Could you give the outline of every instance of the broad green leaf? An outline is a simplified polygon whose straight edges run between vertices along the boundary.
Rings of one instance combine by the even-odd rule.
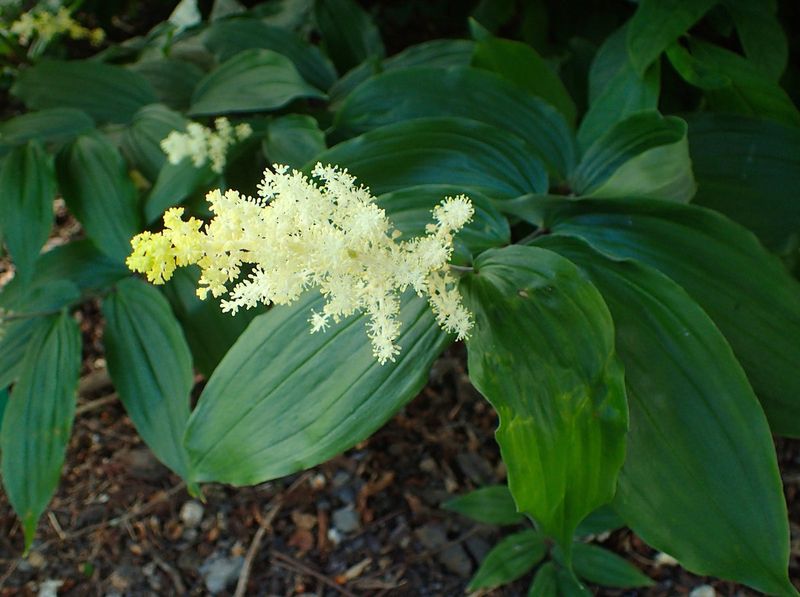
[[[486,556],[467,587],[467,591],[471,591],[496,587],[518,579],[544,558],[547,552],[547,545],[544,536],[532,530],[524,530],[505,537]]]
[[[432,222],[431,210],[448,196],[456,196],[463,193],[464,189],[454,185],[419,185],[405,188],[401,190],[381,195],[377,198],[377,204],[385,210],[396,229],[400,231],[405,239],[426,234],[425,226]],[[510,232],[507,218],[498,212],[488,197],[471,189],[468,194],[475,210],[473,218],[455,237],[453,262],[471,263],[472,255],[476,255],[486,249],[510,244]]]
[[[245,12],[247,9],[236,0],[214,0],[214,2],[209,19],[212,22]]]
[[[30,340],[36,335],[38,328],[47,327],[52,323],[49,319],[41,317],[30,317],[13,321],[0,323],[0,387],[6,387],[17,381],[24,355]]]
[[[192,97],[192,103],[189,113],[194,116],[216,114],[269,111],[278,109],[298,98],[325,98],[324,94],[304,81],[288,58],[271,50],[253,49],[242,51],[213,70],[199,82]]]
[[[800,243],[800,204],[795,190],[800,187],[800,131],[765,119],[734,115],[705,113],[693,115],[688,118],[690,151],[698,188],[694,202],[719,211],[753,231],[769,249],[785,254],[795,250]]]
[[[627,457],[619,479],[614,506],[631,528],[650,545],[677,558],[689,571],[742,582],[768,593],[795,594],[787,578],[789,535],[786,510],[776,457],[767,421],[745,376],[726,341],[708,316],[679,285],[654,269],[634,261],[610,259],[579,239],[553,235],[538,238],[536,244],[560,253],[579,265],[601,292],[615,322],[617,351],[624,365],[630,416]]]
[[[545,60],[530,45],[517,41],[492,37],[478,41],[476,45],[473,60],[474,66],[494,72],[532,94],[541,98],[559,110],[569,125],[574,127],[577,113],[575,104],[557,74]]]
[[[0,124],[0,154],[6,148],[25,144],[33,140],[45,142],[62,142],[67,141],[84,132],[91,130],[94,126],[92,119],[83,111],[72,108],[53,108],[35,112],[31,112],[11,118]]]
[[[125,129],[122,135],[121,148],[129,163],[139,170],[148,180],[155,181],[166,162],[166,156],[159,143],[174,130],[185,131],[187,122],[182,115],[160,104],[153,104],[144,107],[137,112],[132,121]]]
[[[39,257],[33,277],[28,285],[21,284],[18,278],[13,279],[0,290],[0,308],[11,311],[22,312],[57,310],[75,301],[83,293],[99,290],[130,274],[129,270],[121,263],[113,260],[101,253],[88,240],[83,239],[55,247]]]
[[[25,145],[17,147],[6,156],[0,167],[0,209],[3,215],[0,224],[3,234],[4,241],[15,264],[16,275],[21,277],[23,283],[30,280],[39,253],[49,235],[53,222],[53,202],[56,194],[54,173],[51,158],[35,140]]]
[[[262,21],[250,18],[238,18],[218,22],[209,27],[205,37],[205,45],[222,61],[228,60],[241,51],[256,48],[271,50],[280,53],[289,59],[305,81],[322,90],[326,90],[337,80],[336,72],[330,60],[322,54],[318,48],[307,43],[287,29],[266,24]]]
[[[197,4],[198,0],[180,0],[168,18],[168,22],[175,27],[178,33],[186,29],[196,26],[202,22],[202,16],[199,8]]]
[[[130,252],[130,240],[140,229],[139,209],[136,191],[128,175],[125,163],[118,151],[104,135],[82,135],[64,148],[56,158],[56,168],[59,187],[72,213],[77,217],[90,238],[100,250],[115,260],[123,261]]]
[[[289,30],[300,30],[308,26],[313,10],[313,0],[275,0],[277,1],[259,3],[253,6],[250,10],[251,14],[268,24],[280,27]]]
[[[173,315],[165,298],[152,286],[133,277],[118,283],[115,291],[104,300],[102,309],[106,324],[103,338],[109,372],[118,393],[139,434],[158,458],[184,479],[188,476],[188,459],[182,440],[190,410],[189,395],[193,384],[192,361],[190,351],[178,322]]]
[[[331,109],[337,108],[352,90],[375,74],[414,67],[437,67],[441,68],[457,66],[466,67],[470,65],[474,49],[474,42],[470,40],[448,39],[440,39],[426,42],[408,47],[402,51],[381,61],[367,61],[352,69],[333,84],[329,91]]]
[[[469,493],[453,498],[442,504],[442,508],[452,511],[482,523],[497,525],[512,525],[521,523],[525,520],[524,516],[517,512],[513,497],[506,485],[494,485],[480,488]]]
[[[165,210],[181,203],[196,192],[206,190],[218,179],[219,175],[211,170],[210,164],[197,168],[189,157],[183,159],[177,164],[165,163],[158,174],[154,185],[144,202],[144,218],[146,223],[150,224],[159,219]]]
[[[77,324],[66,312],[48,319],[50,325],[40,328],[30,341],[25,353],[19,375],[5,411],[0,439],[3,483],[9,500],[21,520],[25,538],[25,550],[29,548],[34,537],[38,520],[45,510],[58,484],[75,413],[75,395],[81,358],[80,335]]]
[[[610,505],[604,505],[588,515],[578,526],[575,532],[575,537],[583,537],[613,531],[626,525],[625,523],[613,509]]]
[[[676,117],[664,117],[653,111],[634,114],[616,125],[589,147],[571,178],[571,186],[577,193],[585,196],[608,197],[631,195],[684,202],[689,200],[695,192],[695,187],[688,147],[686,122]]]
[[[475,273],[464,277],[460,283],[465,303],[475,316],[475,326],[467,342],[469,374],[474,386],[496,407],[500,420],[496,435],[508,473],[508,484],[519,511],[534,517],[543,533],[557,540],[565,551],[569,549],[576,526],[587,514],[613,498],[618,472],[624,459],[627,416],[622,370],[614,354],[613,323],[599,293],[569,261],[549,251],[520,246],[485,251],[475,260]]]
[[[731,79],[709,64],[699,60],[677,41],[667,48],[666,55],[675,71],[688,83],[701,89],[708,90],[729,88],[732,83]]]
[[[186,110],[190,106],[192,94],[197,85],[204,75],[204,71],[196,65],[189,62],[167,57],[154,58],[133,64],[128,68],[146,78],[152,86],[159,100],[171,109],[178,110]]]
[[[326,149],[325,133],[320,129],[316,120],[310,116],[298,114],[291,114],[274,119],[270,122],[263,143],[264,152],[270,163],[286,164],[294,168],[300,168],[309,162]]]
[[[624,26],[608,37],[598,51],[591,65],[589,76],[589,108],[580,125],[577,136],[580,147],[585,150],[615,124],[633,114],[646,110],[653,110],[657,108],[660,90],[660,63],[656,62],[641,75],[637,73],[630,62],[625,45],[627,27]]]
[[[2,424],[9,396],[7,387],[0,390],[0,433],[2,429]]]
[[[545,562],[537,571],[527,594],[528,597],[559,597],[558,585],[556,573],[556,568],[554,562]]]
[[[734,20],[740,42],[748,59],[763,73],[776,81],[780,78],[786,67],[788,59],[788,48],[787,37],[776,15],[777,3],[772,1],[753,2],[749,0],[723,0],[723,4]]]
[[[185,441],[191,460],[191,479],[198,482],[214,480],[238,485],[249,485],[284,476],[319,464],[368,437],[424,386],[431,363],[452,340],[440,330],[434,320],[426,301],[408,293],[404,298],[398,318],[403,325],[397,342],[402,349],[395,362],[381,365],[375,360],[366,332],[364,315],[347,318],[324,333],[310,334],[308,319],[312,309],[321,309],[322,301],[317,293],[307,292],[295,305],[277,307],[255,318],[218,366],[209,380],[189,421]]]
[[[608,550],[592,544],[576,543],[573,548],[573,569],[576,575],[586,581],[606,587],[623,588],[632,588],[654,586],[654,582],[637,568],[623,558]]]
[[[195,367],[208,378],[230,348],[252,320],[262,309],[241,310],[234,316],[222,312],[217,301],[209,299],[203,301],[198,298],[196,292],[199,276],[199,268],[178,268],[170,281],[162,288],[171,305],[173,311],[180,322],[192,353]]]
[[[787,125],[800,126],[800,113],[788,94],[779,85],[746,59],[738,54],[711,44],[692,38],[689,44],[689,50],[693,58],[709,70],[713,70],[730,79],[731,84],[723,88],[704,90],[710,106],[717,112],[732,112],[746,115],[769,118]]]
[[[592,593],[577,580],[573,574],[553,562],[547,562],[538,569],[536,574],[527,594],[530,597],[591,597]]]
[[[384,126],[333,147],[317,157],[317,161],[345,166],[376,195],[419,184],[458,184],[466,191],[474,189],[493,197],[512,197],[531,192],[545,192],[548,186],[547,175],[533,148],[519,138],[497,128],[471,120],[456,118],[421,118],[413,121]]]
[[[698,21],[699,21],[718,0],[641,0],[634,15],[627,25],[626,45],[630,58],[636,72],[641,76],[669,45],[686,32]]]
[[[390,71],[372,78],[351,93],[336,114],[335,124],[337,136],[353,136],[386,125],[422,117],[453,116],[473,119],[505,130],[521,138],[529,144],[536,156],[545,163],[553,174],[563,178],[574,166],[576,158],[573,137],[561,115],[553,108],[541,100],[519,89],[495,74],[478,69],[459,67],[442,68],[416,67]]]
[[[580,237],[605,254],[636,259],[658,269],[683,287],[711,318],[726,337],[748,375],[775,432],[800,438],[800,378],[796,373],[800,365],[800,284],[789,275],[778,259],[767,253],[747,231],[713,211],[696,207],[632,200],[600,201],[582,200],[559,205],[555,214],[546,220],[545,225],[555,233]]]
[[[93,61],[43,61],[20,72],[12,88],[12,93],[23,101],[30,110],[54,108],[75,108],[83,111],[99,122],[125,123],[131,120],[136,111],[143,106],[157,101],[154,91],[146,79],[138,74],[120,67]]]
[[[367,13],[353,0],[314,0],[314,17],[321,36],[323,46],[341,73],[368,59],[382,59],[385,51],[378,28]]]

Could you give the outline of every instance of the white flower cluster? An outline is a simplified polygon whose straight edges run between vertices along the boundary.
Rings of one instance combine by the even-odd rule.
[[[67,33],[72,39],[87,39],[94,45],[98,45],[103,41],[105,34],[101,28],[89,29],[84,27],[74,20],[66,7],[60,7],[55,14],[46,10],[29,11],[22,14],[16,21],[12,23],[9,29],[11,33],[17,36],[20,44],[27,45],[33,37],[37,36],[45,42],[49,42],[54,36]]]
[[[186,132],[173,131],[159,143],[170,163],[176,164],[186,157],[190,157],[195,167],[202,167],[210,160],[213,172],[221,173],[225,166],[227,152],[230,146],[249,137],[252,133],[252,127],[247,123],[241,123],[233,127],[226,117],[220,117],[214,120],[216,131],[195,122],[188,123]]]
[[[150,281],[158,284],[169,278],[177,266],[198,264],[202,271],[198,295],[204,299],[209,292],[215,297],[228,293],[222,304],[223,311],[235,313],[240,307],[250,308],[260,303],[291,304],[307,289],[316,287],[327,300],[320,312],[312,312],[309,320],[312,333],[355,313],[364,311],[368,316],[367,332],[376,358],[382,364],[398,355],[400,296],[408,287],[428,300],[439,326],[463,339],[472,327],[472,317],[462,304],[456,281],[447,267],[453,248],[453,237],[474,215],[473,205],[465,195],[447,198],[432,210],[433,219],[424,236],[404,241],[366,188],[355,186],[355,179],[344,170],[318,164],[312,173],[322,183],[318,186],[300,172],[276,165],[274,173],[266,170],[256,198],[243,197],[235,190],[209,192],[207,196],[214,218],[201,230],[202,222],[193,218],[182,220],[183,208],[173,208],[164,215],[164,230],[156,234],[145,232],[132,239],[133,252],[126,262],[132,270],[145,273]],[[246,278],[240,278],[243,264],[253,264]],[[230,290],[225,285],[236,282]]]

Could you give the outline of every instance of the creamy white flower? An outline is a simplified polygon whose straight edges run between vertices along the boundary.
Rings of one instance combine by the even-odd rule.
[[[473,217],[472,203],[464,196],[447,198],[432,211],[436,221],[425,236],[403,241],[367,189],[358,185],[348,171],[318,164],[312,173],[322,184],[316,184],[299,172],[280,165],[265,173],[256,198],[242,196],[236,191],[213,191],[206,195],[214,218],[204,226],[196,219],[182,220],[183,208],[172,208],[164,214],[164,230],[157,234],[145,232],[132,239],[133,252],[126,262],[132,270],[145,273],[151,282],[160,283],[169,278],[176,267],[196,263],[202,270],[197,294],[204,299],[209,292],[215,297],[226,295],[221,303],[223,311],[232,313],[261,304],[291,304],[307,289],[316,288],[326,300],[321,312],[312,311],[309,318],[311,333],[321,331],[358,311],[367,313],[367,334],[379,363],[394,359],[398,353],[400,294],[409,287],[428,300],[439,326],[463,340],[473,325],[471,315],[462,304],[456,280],[449,272],[448,263],[453,251],[453,236]],[[231,130],[218,124],[217,128],[225,136]],[[251,271],[242,278],[242,266]]]
[[[195,167],[199,168],[210,162],[212,171],[219,173],[223,172],[226,162],[228,149],[235,144],[249,137],[252,133],[252,129],[248,123],[241,123],[233,127],[226,117],[220,117],[214,120],[216,131],[195,122],[189,123],[186,128],[186,132],[173,131],[161,141],[160,145],[170,163],[178,165],[184,158],[189,157]]]

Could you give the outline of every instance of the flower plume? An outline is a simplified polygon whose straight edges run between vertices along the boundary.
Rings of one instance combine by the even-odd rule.
[[[164,214],[164,230],[158,233],[144,232],[132,239],[133,251],[126,262],[131,269],[145,274],[156,285],[170,278],[176,267],[197,263],[202,271],[197,296],[225,296],[221,303],[223,311],[232,313],[261,304],[290,304],[309,288],[317,288],[326,299],[323,310],[309,314],[311,332],[321,331],[358,311],[368,315],[367,331],[376,358],[382,364],[398,355],[400,294],[410,287],[420,296],[426,296],[440,327],[464,339],[472,326],[471,314],[465,308],[447,265],[453,250],[453,236],[473,217],[474,209],[467,196],[446,197],[432,212],[433,219],[425,236],[399,241],[400,235],[366,188],[359,186],[347,171],[318,163],[312,172],[319,185],[299,172],[280,165],[265,173],[256,198],[244,197],[234,190],[209,192],[207,199],[214,217],[204,226],[196,218],[183,219],[183,208],[172,208]]]

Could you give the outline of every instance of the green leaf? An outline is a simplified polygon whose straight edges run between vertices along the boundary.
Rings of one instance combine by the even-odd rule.
[[[547,547],[545,539],[542,535],[532,530],[524,530],[506,537],[502,540],[487,554],[476,573],[467,586],[467,591],[492,588],[514,581],[523,575],[544,558],[547,552]]]
[[[536,574],[527,594],[528,597],[559,597],[558,583],[555,564],[552,562],[546,562],[537,570]]]
[[[551,67],[530,45],[517,41],[492,37],[478,41],[476,45],[473,60],[473,65],[496,73],[532,94],[541,98],[559,110],[571,127],[575,125],[577,112],[575,104],[557,74]]]
[[[54,175],[51,158],[36,141],[30,141],[26,145],[17,147],[6,156],[0,167],[0,204],[3,214],[0,224],[5,243],[13,259],[17,276],[21,276],[23,284],[30,279],[39,253],[49,235],[53,221],[53,203],[56,193]]]
[[[655,62],[641,75],[636,72],[629,60],[625,44],[627,27],[623,26],[606,39],[598,51],[592,63],[589,76],[589,108],[580,125],[577,136],[580,147],[585,150],[614,125],[632,114],[657,108],[660,90],[660,62]]]
[[[103,338],[110,375],[121,399],[139,434],[159,459],[184,479],[188,475],[188,457],[182,443],[185,426],[190,413],[189,396],[193,383],[192,361],[190,351],[178,322],[173,315],[167,301],[155,288],[140,280],[130,278],[119,283],[115,291],[102,304],[106,325]]]
[[[666,50],[666,54],[675,71],[686,81],[692,85],[705,90],[721,89],[730,87],[732,83],[731,79],[709,64],[699,60],[677,42],[670,45]]]
[[[520,246],[485,251],[475,260],[475,274],[463,277],[461,285],[465,303],[475,317],[475,328],[467,342],[470,379],[478,390],[493,404],[501,420],[496,435],[508,473],[508,484],[519,511],[535,517],[543,533],[557,540],[568,551],[575,528],[587,514],[613,498],[618,472],[624,459],[627,416],[622,371],[614,355],[613,323],[599,293],[570,262],[549,251]]]
[[[652,580],[623,558],[610,551],[595,545],[582,543],[576,543],[573,548],[573,568],[578,577],[589,582],[606,587],[623,588],[649,587],[655,584]]]
[[[496,75],[479,69],[458,67],[442,68],[417,67],[389,71],[371,79],[351,93],[336,114],[335,124],[337,136],[352,136],[386,125],[422,117],[453,116],[473,119],[503,129],[527,142],[552,173],[562,178],[573,169],[576,160],[573,136],[561,115],[543,101],[522,91]]]
[[[619,516],[610,505],[607,504],[590,513],[578,526],[575,532],[575,537],[582,537],[599,534],[616,530],[625,526],[625,522]]]
[[[373,75],[377,73],[416,67],[437,67],[441,68],[457,66],[466,67],[470,65],[475,45],[471,40],[447,39],[440,39],[426,42],[408,47],[402,51],[381,61],[367,61],[352,69],[333,84],[329,91],[330,101],[332,109],[336,108],[350,92]]]
[[[321,36],[324,48],[341,73],[370,58],[383,58],[385,52],[379,31],[369,15],[353,0],[314,0],[314,17]]]
[[[4,388],[0,390],[0,430],[2,430],[2,424],[9,397],[8,389]]]
[[[194,116],[216,114],[269,111],[281,108],[295,99],[304,98],[325,99],[325,95],[304,81],[288,58],[271,50],[253,49],[242,51],[213,70],[199,82],[193,95],[189,113]]]
[[[479,522],[495,525],[513,525],[521,523],[525,520],[524,516],[517,512],[513,497],[506,485],[494,485],[480,488],[468,493],[449,500],[441,505],[443,509],[455,512]]]
[[[641,76],[645,71],[673,41],[688,31],[695,23],[699,21],[718,0],[641,0],[634,15],[628,23],[626,39],[628,54],[636,72]]]
[[[66,313],[49,318],[50,325],[39,329],[27,348],[17,381],[6,408],[0,437],[3,483],[9,500],[22,522],[26,552],[34,537],[38,520],[46,508],[58,484],[75,412],[75,395],[80,364],[80,333],[74,320]]]
[[[140,75],[121,67],[93,61],[44,61],[21,72],[11,90],[31,110],[53,108],[74,108],[82,110],[99,122],[125,123],[131,120],[136,111],[143,106],[157,101],[154,91],[146,79]]]
[[[263,141],[264,152],[271,163],[285,164],[295,168],[300,168],[309,162],[326,149],[325,133],[320,129],[316,120],[310,116],[297,114],[292,114],[277,118],[269,123],[267,134]]]
[[[419,185],[405,188],[401,190],[381,195],[377,198],[377,204],[386,211],[396,229],[402,232],[404,239],[424,235],[426,226],[432,221],[431,214],[432,209],[448,196],[456,196],[463,193],[463,188],[455,185]],[[510,243],[510,232],[507,218],[498,212],[488,197],[471,189],[469,196],[475,210],[474,218],[454,237],[454,261],[471,263],[471,257],[489,248],[506,245]]]
[[[366,335],[364,315],[347,318],[325,333],[310,334],[308,319],[312,309],[321,309],[322,301],[317,293],[307,292],[295,305],[276,307],[254,319],[211,376],[190,419],[185,440],[192,462],[191,479],[199,482],[212,480],[239,485],[249,485],[284,476],[319,464],[368,437],[424,386],[432,362],[451,341],[435,324],[426,301],[408,293],[404,298],[399,316],[402,328],[398,343],[402,349],[395,363],[378,364]]]
[[[558,565],[553,562],[547,562],[540,567],[528,592],[528,597],[591,597],[592,592],[583,586],[571,572]]]
[[[165,210],[181,203],[197,191],[207,190],[219,177],[218,173],[212,172],[210,162],[199,168],[195,167],[191,159],[187,157],[183,159],[177,164],[165,163],[159,172],[154,185],[144,202],[144,218],[148,225],[159,219]]]
[[[465,192],[472,188],[493,197],[513,197],[530,192],[544,192],[548,188],[547,175],[533,148],[519,138],[497,128],[471,120],[456,118],[421,118],[413,121],[384,126],[333,147],[317,157],[317,161],[345,166],[376,195],[419,184],[459,184]]]
[[[104,135],[97,134],[80,136],[60,152],[55,161],[59,187],[72,213],[76,216],[91,239],[100,250],[115,260],[123,261],[130,252],[130,239],[140,230],[137,194],[132,182],[128,175],[125,163],[118,151]]]
[[[723,0],[723,4],[730,14],[735,24],[740,42],[748,59],[764,74],[768,76],[773,80],[778,81],[786,68],[788,57],[788,48],[787,37],[776,15],[776,3],[768,1],[760,2],[752,2],[748,0]]]
[[[246,12],[246,8],[236,0],[214,0],[214,2],[209,19],[212,22],[230,17],[230,16]]]
[[[25,351],[31,340],[36,334],[38,329],[42,327],[49,327],[51,320],[40,317],[32,317],[0,324],[0,386],[5,388],[15,382],[18,378]]]
[[[322,90],[330,88],[337,78],[336,71],[329,59],[322,54],[318,48],[307,43],[285,28],[268,25],[259,20],[248,18],[237,18],[214,23],[206,32],[205,43],[221,62],[227,60],[242,51],[255,48],[271,50],[280,53],[289,59],[305,81]]]
[[[796,373],[800,368],[800,284],[789,275],[778,259],[768,254],[748,232],[715,212],[696,207],[632,200],[600,201],[582,200],[558,206],[559,213],[548,219],[545,225],[555,232],[582,238],[607,255],[636,259],[658,269],[683,287],[714,321],[728,340],[752,383],[775,432],[800,438],[800,379]]]
[[[604,256],[579,239],[551,235],[538,238],[536,244],[554,250],[575,262],[601,291],[615,321],[617,350],[624,365],[630,414],[627,457],[618,484],[614,507],[638,535],[652,546],[677,558],[684,567],[697,574],[715,576],[741,582],[768,593],[795,594],[787,578],[789,529],[778,466],[767,421],[742,370],[721,333],[705,313],[681,287],[656,270],[631,260],[618,261]]]
[[[55,247],[39,257],[33,277],[29,284],[23,286],[18,278],[13,279],[0,290],[0,308],[17,312],[26,312],[59,309],[77,300],[82,292],[88,292],[101,289],[130,274],[127,267],[101,253],[87,240],[83,239]]]
[[[797,129],[759,118],[722,114],[705,113],[693,115],[689,118],[689,140],[694,172],[698,183],[698,191],[693,202],[718,210],[753,231],[766,246],[772,250],[785,254],[795,251],[800,243],[800,205],[795,190],[800,187],[800,133]]]
[[[222,359],[247,326],[263,309],[240,310],[235,316],[223,313],[218,303],[212,300],[200,300],[196,294],[200,273],[197,267],[177,269],[172,278],[163,288],[164,293],[171,305],[173,311],[181,324],[193,356],[195,367],[208,378]]]
[[[787,125],[800,126],[800,113],[787,93],[780,86],[742,56],[714,45],[692,38],[689,47],[692,57],[706,68],[717,72],[731,81],[729,86],[722,88],[705,88],[705,94],[711,107],[717,112],[732,112],[746,115],[769,118]]]
[[[198,0],[180,0],[172,12],[169,17],[168,22],[175,27],[178,33],[186,29],[199,25],[202,21],[202,16],[197,4]]]
[[[166,162],[166,156],[159,143],[173,130],[184,131],[188,122],[182,115],[160,104],[153,104],[144,107],[137,112],[132,121],[123,131],[121,142],[121,149],[130,164],[139,170],[148,180],[155,181]]]
[[[53,108],[45,110],[23,114],[9,119],[0,124],[0,154],[5,148],[23,145],[33,140],[45,142],[62,142],[67,141],[84,132],[91,130],[94,126],[92,119],[83,111],[72,108]]]
[[[686,122],[676,117],[664,117],[653,111],[634,114],[616,125],[593,144],[586,152],[571,178],[572,188],[581,195],[600,197],[633,195],[684,202],[691,198],[696,189],[689,154]]]
[[[204,75],[204,71],[194,64],[173,58],[163,57],[156,59],[150,59],[133,64],[128,68],[146,78],[154,89],[159,101],[174,110],[186,110],[190,106],[192,94],[197,85]]]

